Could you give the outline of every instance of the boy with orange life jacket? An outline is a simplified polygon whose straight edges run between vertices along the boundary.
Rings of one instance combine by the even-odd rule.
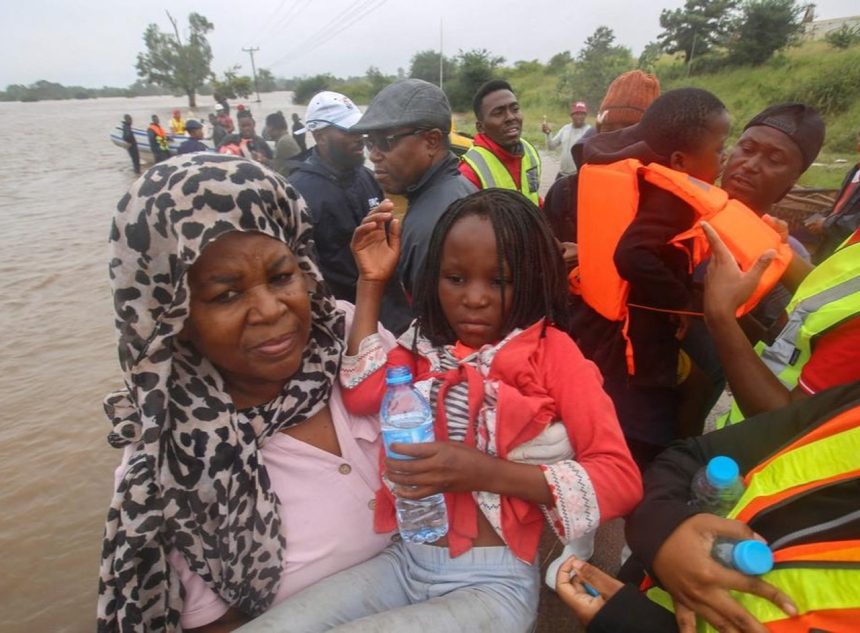
[[[726,193],[710,185],[720,175],[729,128],[729,116],[723,104],[712,94],[694,87],[667,92],[653,102],[636,126],[590,138],[583,147],[584,166],[579,177],[578,208],[578,234],[583,297],[572,331],[584,352],[601,367],[606,381],[605,388],[614,400],[631,451],[642,468],[677,435],[679,342],[686,334],[689,317],[701,311],[692,289],[692,269],[703,256],[706,243],[694,228],[702,218],[718,219],[710,213],[728,204]],[[741,205],[732,203],[741,214],[732,220],[747,223],[741,232],[762,233],[766,243],[773,232],[773,246],[780,246],[777,258],[783,268],[790,257],[774,232]],[[767,283],[774,283],[780,271],[779,264],[769,271]]]

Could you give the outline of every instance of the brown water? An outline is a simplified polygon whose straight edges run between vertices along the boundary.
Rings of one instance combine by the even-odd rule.
[[[27,103],[0,103],[0,116],[10,131],[5,152],[0,153],[0,392],[0,483],[0,631],[94,631],[95,598],[103,521],[112,490],[112,472],[120,456],[104,439],[109,428],[101,406],[103,395],[120,384],[107,273],[107,236],[110,217],[115,205],[135,177],[126,151],[111,144],[107,136],[125,112],[132,115],[136,127],[144,127],[155,112],[165,124],[175,106],[187,110],[181,98],[150,97],[146,98]],[[292,111],[289,92],[264,95],[263,104],[251,104],[259,122],[270,112],[281,108],[288,119]]]
[[[109,428],[101,407],[103,395],[122,384],[116,356],[112,309],[107,277],[107,232],[113,208],[135,177],[127,153],[109,142],[108,135],[125,113],[131,114],[137,127],[144,127],[155,112],[165,124],[175,106],[186,112],[182,99],[168,97],[30,103],[0,103],[0,117],[15,133],[8,137],[6,151],[0,153],[0,404],[4,413],[0,435],[0,631],[93,631],[101,534],[119,453],[104,440]],[[263,115],[280,108],[288,118],[294,110],[304,115],[304,107],[291,107],[290,93],[272,93],[253,106],[260,132]],[[543,192],[548,187],[558,166],[554,156],[545,156]]]

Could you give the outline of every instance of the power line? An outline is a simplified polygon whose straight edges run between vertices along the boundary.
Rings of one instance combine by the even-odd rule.
[[[310,5],[311,0],[305,0],[303,4],[300,0],[296,0],[287,10],[283,15],[276,19],[274,15],[278,14],[277,10],[268,23],[268,27],[258,41],[258,45],[267,41],[273,36],[280,33],[283,28],[289,26],[290,22],[294,20]],[[287,0],[283,0],[279,9],[283,7]]]
[[[290,58],[299,57],[316,49],[323,45],[351,26],[362,20],[383,5],[388,0],[357,0],[333,20],[313,34],[292,48],[284,55],[269,65],[273,67]]]
[[[356,10],[361,10],[361,5],[374,0],[355,0],[352,4],[320,29],[289,49],[288,52],[270,65],[275,66],[294,54],[294,52],[302,49],[309,43],[344,23],[347,19],[353,15]]]
[[[377,4],[368,8],[368,10],[357,16],[352,20],[323,39],[306,49],[299,52],[295,57],[299,57],[313,51],[322,46],[350,27],[359,22],[385,4],[388,0],[378,0]]]

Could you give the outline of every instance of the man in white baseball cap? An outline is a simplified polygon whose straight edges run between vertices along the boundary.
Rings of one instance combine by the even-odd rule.
[[[290,164],[296,169],[287,180],[294,186],[307,202],[314,229],[314,234],[320,269],[334,296],[354,303],[358,272],[349,247],[353,232],[370,210],[382,201],[383,193],[370,170],[364,167],[364,146],[361,134],[351,132],[350,128],[361,119],[362,113],[348,97],[337,92],[323,91],[312,97],[307,109],[304,129],[297,132],[310,131],[316,144],[303,162]],[[411,319],[411,312],[399,284],[391,283],[384,297],[380,318],[386,328],[399,334],[407,327]]]
[[[330,126],[334,126],[343,130],[347,130],[358,122],[361,117],[362,113],[349,97],[339,93],[330,91],[324,91],[315,95],[309,103],[305,118],[305,127],[299,130],[294,130],[293,134],[300,134],[308,131],[312,133]]]

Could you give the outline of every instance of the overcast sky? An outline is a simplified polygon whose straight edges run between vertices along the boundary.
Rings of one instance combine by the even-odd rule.
[[[618,42],[632,48],[635,55],[660,32],[658,19],[661,9],[681,6],[684,0],[658,0],[655,4],[625,0],[325,0],[240,0],[199,2],[172,0],[168,3],[121,0],[4,0],[0,9],[0,21],[5,27],[0,43],[0,88],[13,83],[30,84],[40,79],[90,87],[130,85],[136,79],[135,56],[143,50],[142,34],[149,22],[156,22],[162,30],[170,29],[165,8],[187,28],[187,15],[194,10],[206,16],[216,27],[208,37],[214,53],[213,70],[220,73],[237,63],[250,75],[249,56],[241,48],[260,47],[256,56],[257,68],[269,68],[276,76],[291,77],[328,72],[338,76],[363,75],[371,64],[392,75],[399,67],[406,70],[415,51],[439,48],[441,19],[445,55],[453,55],[460,49],[485,48],[509,61],[537,59],[544,61],[559,51],[570,50],[574,55],[597,26],[606,25],[614,30]],[[821,19],[860,14],[857,0],[819,0],[815,14]]]

